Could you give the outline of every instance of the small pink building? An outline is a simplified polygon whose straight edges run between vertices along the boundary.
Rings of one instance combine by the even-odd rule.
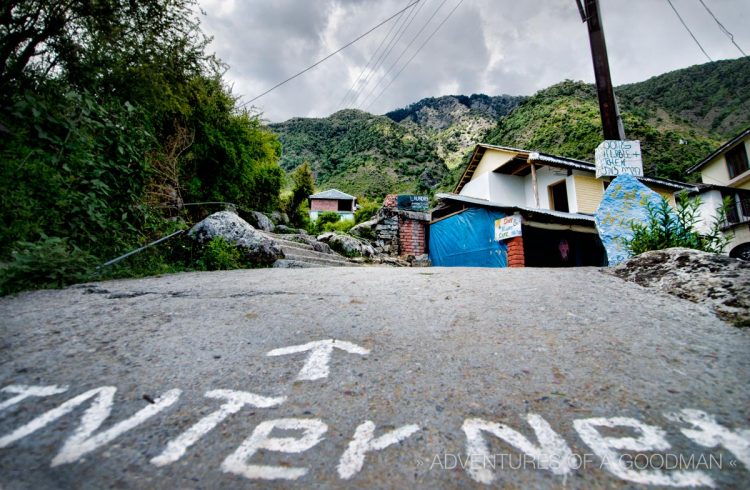
[[[329,189],[309,196],[310,210],[310,219],[315,221],[322,212],[335,212],[339,214],[341,220],[354,220],[354,212],[356,208],[356,197],[345,193],[335,189]]]

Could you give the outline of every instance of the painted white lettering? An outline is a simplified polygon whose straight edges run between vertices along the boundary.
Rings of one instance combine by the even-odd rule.
[[[710,448],[722,446],[736,457],[746,468],[750,469],[750,430],[739,430],[733,431],[717,423],[714,416],[702,411],[693,409],[684,409],[675,413],[667,414],[667,418],[673,421],[691,425],[696,429],[681,429],[682,433],[697,444]]]
[[[517,449],[533,457],[537,463],[537,467],[548,469],[557,475],[567,475],[571,470],[575,461],[568,445],[551,427],[541,416],[534,414],[528,414],[526,418],[529,424],[534,430],[539,444],[531,443],[527,438],[515,430],[503,424],[490,422],[479,418],[467,419],[462,426],[467,438],[466,449],[468,455],[473,456],[477,455],[484,460],[491,459],[489,446],[482,433],[487,432],[505,441]],[[492,483],[495,477],[493,471],[485,465],[468,465],[467,471],[473,480],[486,484]]]
[[[30,397],[46,397],[63,393],[69,388],[66,386],[59,387],[54,385],[50,386],[37,386],[15,385],[10,385],[3,388],[0,392],[5,393],[15,394],[16,396],[10,398],[0,403],[0,411],[4,410]]]
[[[58,407],[41,415],[7,435],[0,438],[0,448],[5,447],[41,429],[72,411],[80,405],[92,398],[96,398],[82,416],[81,423],[72,434],[52,461],[51,466],[55,466],[76,461],[86,454],[108,443],[125,432],[135,427],[149,418],[175,403],[181,394],[181,390],[171,390],[165,393],[163,397],[156,399],[154,403],[147,406],[128,419],[118,423],[109,429],[99,434],[92,435],[110,415],[116,388],[107,386],[90,390],[67,401]]]
[[[170,390],[165,393],[127,419],[116,424],[106,431],[95,434],[104,421],[109,417],[113,403],[114,389],[106,394],[102,393],[82,417],[81,423],[75,431],[66,441],[61,449],[51,462],[52,467],[77,461],[85,455],[107,444],[122,434],[134,428],[178,401],[182,391],[177,389]]]
[[[267,421],[261,423],[256,427],[251,436],[244,441],[236,451],[225,459],[221,466],[223,471],[243,476],[250,479],[263,479],[267,480],[282,479],[292,480],[300,478],[309,472],[307,468],[287,468],[279,466],[251,465],[246,462],[259,450],[267,450],[294,454],[308,450],[320,442],[323,435],[327,430],[327,425],[318,419],[307,419],[287,418]],[[304,434],[299,438],[273,438],[269,435],[274,429],[287,430],[301,430]]]
[[[314,380],[325,378],[329,375],[329,363],[334,347],[353,354],[365,355],[369,354],[369,350],[349,342],[332,339],[327,340],[314,341],[305,344],[275,349],[265,354],[268,356],[278,356],[311,351],[307,360],[297,376],[296,380]]]
[[[273,398],[265,397],[247,392],[227,390],[213,390],[204,394],[207,398],[227,400],[224,404],[216,411],[203,418],[175,439],[169,442],[161,454],[151,459],[151,463],[160,467],[170,464],[180,459],[192,445],[231,415],[237,413],[246,405],[261,408],[266,408],[279,405],[284,402],[285,397]]]
[[[611,418],[594,418],[574,420],[574,426],[582,440],[601,458],[603,466],[614,475],[622,479],[645,485],[656,485],[681,487],[686,486],[714,486],[714,481],[710,476],[700,471],[676,471],[668,473],[657,470],[636,470],[619,456],[616,450],[631,451],[665,451],[671,447],[665,437],[666,433],[659,427],[645,424],[635,419],[626,417],[615,417]],[[603,437],[596,427],[604,427],[608,428],[623,427],[631,428],[640,433],[639,437]]]
[[[362,469],[367,452],[382,450],[405,439],[421,429],[418,426],[413,424],[402,426],[378,437],[374,439],[375,424],[371,421],[366,421],[355,430],[354,436],[347,449],[343,454],[338,465],[338,474],[343,479],[349,479]]]

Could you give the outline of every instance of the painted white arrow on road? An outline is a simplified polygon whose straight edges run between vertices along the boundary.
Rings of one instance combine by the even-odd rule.
[[[328,377],[329,371],[329,362],[334,348],[340,349],[349,353],[363,355],[369,354],[370,350],[349,342],[332,339],[314,341],[305,344],[275,349],[265,354],[268,356],[279,356],[310,351],[307,360],[297,376],[296,380],[315,380]]]

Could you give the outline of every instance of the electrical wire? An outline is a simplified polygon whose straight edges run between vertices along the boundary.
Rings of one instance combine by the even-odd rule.
[[[402,12],[396,22],[394,22],[389,30],[381,40],[378,46],[369,59],[367,63],[355,80],[352,85],[342,98],[337,106],[339,110],[344,107],[344,103],[355,90],[358,84],[362,81],[363,77],[383,45],[398,24],[401,16],[403,16],[403,12]]]
[[[345,45],[316,62],[303,70],[280,82],[264,92],[238,106],[238,109],[246,106],[264,96],[283,85],[305,73],[329,59],[340,52],[368,35],[377,29],[396,17],[403,12],[420,2],[422,0],[416,0],[395,13]]]
[[[666,0],[667,2],[675,13],[682,24],[688,32],[703,53],[709,60],[709,61],[713,61],[702,46],[680,15],[676,8],[673,5],[671,0]]]
[[[362,94],[370,84],[371,78],[384,63],[388,58],[393,50],[398,44],[411,25],[421,9],[430,0],[426,0],[412,11],[394,37],[384,53],[382,54],[369,74],[365,82],[361,87],[359,92],[353,100],[352,100],[350,105],[357,106],[357,103]]]
[[[460,0],[456,5],[436,28],[432,32],[418,48],[412,56],[407,61],[390,81],[372,102],[367,106],[366,110],[376,102],[405,69],[439,30],[444,25],[463,2],[465,0]]]
[[[743,56],[748,56],[736,42],[731,32],[723,25],[712,11],[708,7],[703,0],[698,0],[703,6],[707,12],[708,12],[718,25],[721,31],[727,36],[737,49],[741,52]]]
[[[433,12],[432,14],[422,26],[418,32],[401,52],[393,63],[389,67],[384,74],[373,87],[364,100],[362,106],[370,106],[366,102],[372,94],[376,92],[377,88],[384,82],[404,55],[409,49],[430,23],[435,16],[440,11],[447,0],[443,0]]]

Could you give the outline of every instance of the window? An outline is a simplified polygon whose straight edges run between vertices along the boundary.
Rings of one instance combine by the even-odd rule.
[[[351,200],[339,200],[338,203],[338,211],[352,211],[353,205],[353,201]]]
[[[557,211],[569,212],[569,204],[568,202],[566,180],[563,180],[548,187],[550,199],[550,208]]]
[[[726,152],[725,156],[729,175],[729,178],[732,179],[743,173],[749,169],[747,154],[744,143],[740,143],[739,145]]]

